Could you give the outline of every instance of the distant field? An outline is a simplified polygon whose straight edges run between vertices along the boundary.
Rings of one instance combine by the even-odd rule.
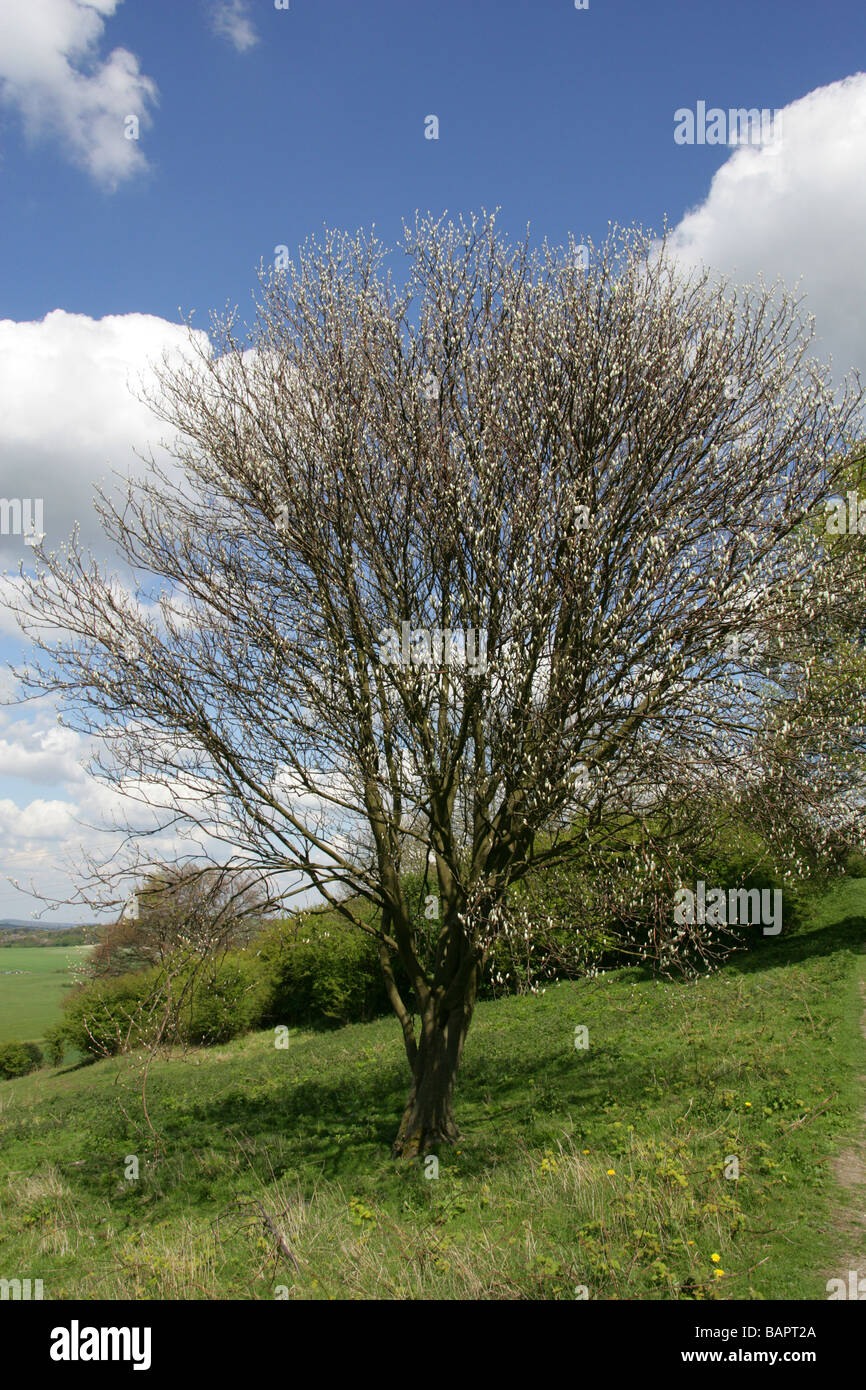
[[[83,964],[92,946],[31,948],[14,946],[0,949],[0,1042],[13,1040],[41,1042],[47,1029],[58,1021],[67,986],[73,983],[75,967]]]

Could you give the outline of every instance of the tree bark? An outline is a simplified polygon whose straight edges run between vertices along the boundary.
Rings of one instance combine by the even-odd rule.
[[[421,1035],[413,1069],[413,1078],[400,1126],[392,1148],[392,1157],[416,1158],[444,1144],[457,1142],[460,1138],[453,1111],[454,1086],[472,1013],[472,1002],[465,1000],[448,1010],[441,1001],[431,1000],[422,1017]]]

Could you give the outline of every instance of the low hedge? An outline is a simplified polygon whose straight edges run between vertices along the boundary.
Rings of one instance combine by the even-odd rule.
[[[11,1079],[28,1074],[43,1065],[44,1058],[41,1050],[36,1044],[29,1042],[13,1042],[0,1043],[0,1078]]]

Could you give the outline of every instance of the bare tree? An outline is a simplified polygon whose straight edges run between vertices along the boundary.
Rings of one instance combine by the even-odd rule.
[[[601,902],[605,865],[649,835],[672,843],[702,787],[724,796],[767,766],[766,675],[731,640],[763,627],[795,628],[824,604],[818,537],[806,545],[803,524],[833,488],[833,461],[851,441],[860,383],[837,394],[808,353],[811,332],[788,294],[681,278],[662,241],[615,231],[585,267],[577,253],[506,245],[487,216],[456,225],[419,219],[404,235],[407,275],[397,287],[376,240],[328,233],[286,271],[263,273],[255,323],[245,336],[232,312],[214,321],[210,345],[191,337],[192,363],[162,369],[155,407],[174,431],[182,487],[158,468],[118,506],[99,501],[103,523],[136,580],[126,590],[78,552],[43,555],[36,578],[26,581],[20,621],[48,656],[24,675],[30,689],[61,693],[72,724],[106,742],[94,773],[223,844],[232,863],[314,890],[378,942],[390,999],[401,1025],[412,1081],[393,1151],[409,1157],[456,1137],[454,1084],[490,945],[510,926],[510,889],[544,867],[576,864],[595,875]],[[404,870],[429,860],[435,888],[435,939],[426,953],[404,891]],[[412,988],[418,1022],[394,981],[398,957]],[[46,634],[59,625],[77,636],[56,643]]]
[[[101,929],[98,942],[87,964],[93,976],[112,976],[165,964],[180,951],[186,960],[191,953],[198,959],[214,958],[228,950],[245,945],[258,930],[270,905],[266,887],[249,874],[232,873],[213,866],[200,869],[189,863],[166,866],[149,874],[127,901],[117,921]]]

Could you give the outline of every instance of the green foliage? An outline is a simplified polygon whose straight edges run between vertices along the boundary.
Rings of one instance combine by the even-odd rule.
[[[375,941],[333,913],[314,913],[272,925],[255,942],[269,992],[263,1020],[270,1024],[332,1026],[369,1020],[390,1010]]]
[[[67,1002],[62,1023],[50,1034],[52,1056],[61,1058],[67,1045],[93,1057],[109,1056],[153,1042],[158,1036],[165,1043],[217,1044],[259,1026],[269,998],[268,983],[257,960],[241,950],[194,967],[190,964],[173,974],[161,967],[91,982]]]
[[[223,1043],[260,1025],[270,997],[269,981],[264,975],[259,962],[242,952],[232,952],[218,962],[210,962],[205,972],[194,981],[181,977],[182,984],[190,984],[181,1011],[179,1026],[182,1041],[194,1044],[210,1044]]]
[[[273,1024],[331,1026],[368,1020],[390,1010],[375,943],[331,913],[313,913],[269,926],[257,938],[252,948],[226,952],[222,957],[183,966],[173,975],[171,959],[161,966],[91,982],[68,999],[62,1023],[50,1035],[51,1056],[60,1061],[67,1046],[94,1057],[111,1055],[150,1042],[168,1016],[162,1035],[163,1041],[196,1044],[222,1044],[255,1028]],[[172,973],[170,996],[166,992],[166,981]]]
[[[55,1067],[62,1066],[68,1045],[63,1029],[63,1024],[59,1023],[47,1031],[44,1040],[46,1053],[50,1064]]]
[[[727,822],[717,829],[711,851],[699,859],[693,855],[684,870],[683,882],[694,882],[699,876],[709,885],[727,890],[738,888],[780,890],[782,894],[782,939],[787,938],[805,929],[810,923],[813,907],[842,872],[831,855],[810,865],[811,873],[808,878],[792,874],[789,868],[760,835],[742,823]],[[773,939],[752,926],[739,931],[740,945],[750,950],[767,945]]]
[[[672,895],[680,885],[694,891],[701,880],[708,890],[720,888],[726,894],[737,889],[781,891],[782,937],[786,939],[809,924],[812,906],[841,871],[830,854],[810,865],[812,876],[807,879],[791,871],[791,865],[770,842],[728,808],[709,806],[698,833],[651,853],[634,833],[617,857],[614,889],[604,931],[599,934],[598,964],[605,969],[636,961],[654,968],[675,966],[699,973],[706,963],[724,960],[732,950],[752,950],[766,946],[775,938],[765,935],[757,924],[738,924],[728,927],[704,927],[702,946],[676,939]],[[591,902],[595,884],[592,878],[585,883],[575,874],[573,887]],[[649,838],[657,827],[647,824]]]
[[[36,1044],[29,1042],[8,1042],[0,1045],[0,1077],[7,1079],[23,1076],[35,1070],[43,1064],[43,1054]]]
[[[845,863],[845,874],[849,877],[857,879],[862,878],[866,878],[866,855],[859,851],[852,851],[846,856]]]
[[[161,972],[155,968],[115,978],[96,981],[79,990],[65,1003],[63,1020],[53,1031],[51,1045],[55,1056],[63,1040],[69,1046],[91,1057],[112,1056],[144,1040],[154,992]]]
[[[81,926],[55,930],[28,928],[0,928],[0,948],[44,948],[69,947],[92,944],[97,940],[99,928],[90,926]]]

